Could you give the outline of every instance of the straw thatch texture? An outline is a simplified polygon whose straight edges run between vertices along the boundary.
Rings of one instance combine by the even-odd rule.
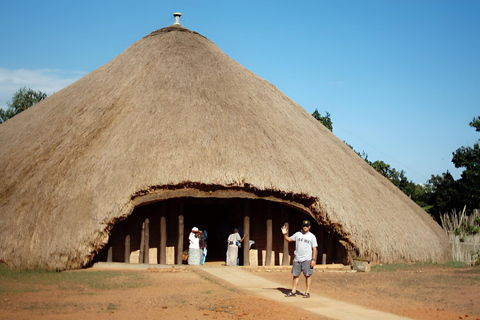
[[[353,252],[383,263],[399,261],[440,261],[450,258],[448,239],[441,228],[424,212],[387,180],[373,170],[347,146],[324,127],[307,112],[272,85],[239,65],[206,38],[185,28],[171,26],[144,37],[110,62],[0,126],[0,222],[0,260],[12,265],[31,267],[38,266],[52,269],[77,268],[87,263],[95,252],[108,241],[108,230],[117,220],[130,214],[135,205],[153,196],[158,199],[193,192],[224,191],[287,202],[315,216],[318,221],[338,233]]]

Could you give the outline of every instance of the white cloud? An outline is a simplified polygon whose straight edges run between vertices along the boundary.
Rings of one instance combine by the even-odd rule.
[[[24,69],[19,69],[13,70],[5,68],[0,68],[0,108],[6,109],[7,107],[6,103],[10,101],[14,93],[19,89],[25,86],[36,91],[41,91],[46,93],[49,95],[59,91],[63,88],[81,78],[86,72],[73,71],[66,73],[61,70],[43,69],[30,70]]]

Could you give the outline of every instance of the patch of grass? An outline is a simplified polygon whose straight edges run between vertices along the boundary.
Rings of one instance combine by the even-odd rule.
[[[141,287],[149,285],[146,280],[144,275],[140,273],[130,272],[98,271],[70,271],[62,272],[39,270],[30,270],[12,269],[0,264],[0,293],[13,292],[32,292],[46,290],[52,286],[64,290],[86,290],[90,289],[109,290]]]
[[[55,313],[59,314],[64,312],[65,309],[76,308],[82,310],[84,309],[84,307],[74,302],[66,302],[58,301],[56,302],[46,302],[38,303],[40,302],[26,303],[20,303],[20,309],[25,310],[41,312]]]
[[[114,311],[119,309],[120,305],[111,303],[110,302],[106,308],[107,311]]]
[[[412,265],[406,264],[389,264],[387,265],[375,265],[371,267],[371,271],[376,272],[391,272],[404,269],[408,269],[412,267]]]
[[[466,263],[459,261],[449,261],[444,264],[445,267],[462,268],[468,267],[470,266]]]
[[[431,267],[440,268],[467,268],[470,266],[464,262],[454,261],[449,261],[443,264],[435,263],[416,263],[408,264],[404,263],[384,265],[378,265],[372,266],[371,271],[380,272],[393,272],[399,270],[419,270],[425,268],[433,268]]]
[[[230,286],[225,285],[224,283],[220,282],[215,279],[210,278],[204,271],[200,271],[198,269],[192,271],[196,273],[196,274],[200,276],[201,279],[215,284],[231,292],[237,292],[239,291],[235,288]]]

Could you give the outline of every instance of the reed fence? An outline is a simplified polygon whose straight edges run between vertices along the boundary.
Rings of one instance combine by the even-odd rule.
[[[464,262],[470,265],[476,265],[480,263],[480,209],[475,209],[471,215],[466,215],[465,208],[459,213],[454,211],[450,214],[444,214],[441,218],[443,229],[447,232],[452,252],[452,259],[455,261],[459,261]]]

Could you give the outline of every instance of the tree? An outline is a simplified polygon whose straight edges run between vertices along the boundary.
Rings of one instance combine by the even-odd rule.
[[[47,97],[47,94],[40,91],[35,91],[29,88],[24,87],[15,92],[12,98],[12,102],[7,102],[8,108],[7,110],[0,109],[0,123],[2,123],[23,111],[29,108],[34,104],[39,102]]]
[[[321,115],[316,108],[315,110],[312,114],[312,116],[320,122],[328,129],[333,132],[333,123],[328,112],[326,112],[326,116],[324,117],[321,116]]]
[[[461,201],[459,200],[458,187],[458,183],[448,171],[440,175],[432,175],[430,180],[428,181],[430,189],[430,192],[428,201],[432,206],[432,214],[436,220],[440,223],[440,216],[445,213],[450,212],[461,205]]]
[[[449,172],[434,176],[428,181],[430,185],[429,203],[433,206],[432,211],[433,215],[437,218],[444,213],[449,213],[455,210],[459,212],[466,206],[467,214],[480,207],[480,151],[479,144],[475,143],[472,147],[460,147],[453,153],[452,161],[456,168],[464,168],[460,179],[455,180]],[[468,124],[480,133],[480,117],[476,117]]]
[[[452,162],[453,162],[456,168],[464,168],[461,177],[458,181],[458,191],[460,192],[462,200],[469,210],[480,208],[480,150],[479,143],[475,143],[472,147],[465,147],[463,146],[457,149],[453,154]],[[468,124],[472,127],[475,128],[477,132],[480,132],[480,117],[476,117]]]
[[[475,118],[474,118],[470,124],[469,124],[470,126],[475,128],[477,132],[480,132],[480,116],[479,116]]]

